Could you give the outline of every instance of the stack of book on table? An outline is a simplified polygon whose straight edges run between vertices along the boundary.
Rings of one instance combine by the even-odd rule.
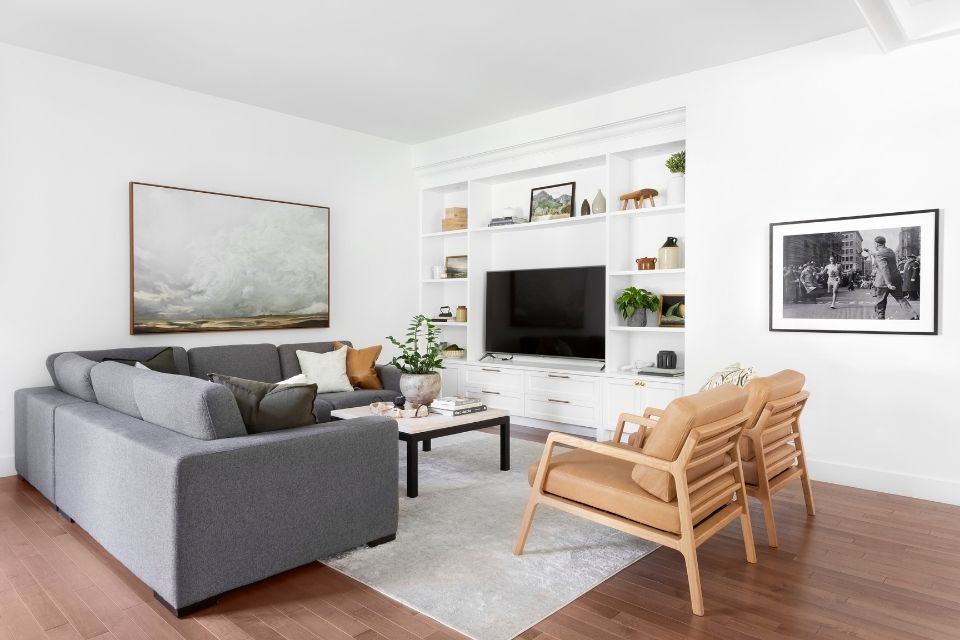
[[[474,398],[451,396],[438,398],[433,401],[429,407],[429,412],[449,416],[458,416],[487,410],[487,407],[480,401]]]

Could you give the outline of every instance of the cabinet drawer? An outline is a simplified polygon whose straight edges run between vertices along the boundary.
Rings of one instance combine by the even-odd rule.
[[[596,405],[576,404],[572,402],[553,399],[532,398],[528,397],[525,404],[525,417],[585,426],[596,426]]]
[[[464,386],[485,388],[511,392],[519,396],[522,390],[522,375],[520,371],[501,369],[495,366],[487,367],[472,366],[464,368]]]
[[[476,387],[469,387],[464,390],[464,396],[479,399],[490,409],[497,409],[507,411],[514,415],[522,415],[522,411],[523,407],[521,398],[517,395],[513,395],[501,393],[494,390],[483,389]]]
[[[582,404],[596,404],[599,396],[599,379],[595,377],[563,373],[531,372],[527,374],[526,389],[527,393],[540,397],[546,397],[574,401],[578,401]]]

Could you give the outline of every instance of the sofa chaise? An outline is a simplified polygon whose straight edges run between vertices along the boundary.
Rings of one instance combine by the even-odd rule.
[[[317,425],[248,435],[230,390],[204,379],[213,372],[274,383],[301,373],[296,350],[324,352],[333,349],[333,342],[275,345],[264,344],[172,349],[178,375],[135,368],[109,359],[149,360],[167,347],[144,347],[52,354],[46,362],[55,386],[16,390],[15,396],[16,471],[155,591],[155,596],[179,617],[213,602],[219,594],[356,546],[386,542],[395,538],[398,514],[397,422],[377,416],[330,422],[330,410],[395,398],[400,374],[394,367],[378,368],[386,389],[319,394],[315,404]]]

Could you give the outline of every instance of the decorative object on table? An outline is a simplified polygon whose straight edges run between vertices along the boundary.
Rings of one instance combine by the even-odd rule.
[[[454,317],[450,306],[445,305],[440,307],[439,317],[445,319]]]
[[[458,345],[454,343],[446,345],[442,348],[442,354],[445,359],[453,359],[464,358],[466,355],[466,350]]]
[[[129,184],[130,257],[131,271],[130,306],[130,332],[136,334],[236,330],[329,327],[329,235],[330,209],[325,207],[133,182]],[[243,272],[242,296],[234,275]]]
[[[592,204],[592,213],[597,214],[606,213],[606,199],[599,188],[594,198]]]
[[[678,245],[678,237],[667,237],[665,242],[658,251],[658,269],[676,269],[682,266],[681,250]]]
[[[663,294],[660,299],[658,322],[659,327],[685,327],[685,294]]]
[[[629,204],[632,200],[636,209],[641,209],[645,200],[649,201],[651,207],[656,207],[655,197],[660,193],[655,189],[649,188],[645,188],[636,191],[621,195],[619,199],[621,203],[620,211],[627,210]]]
[[[913,211],[770,224],[770,296],[769,327],[771,331],[791,331],[916,334],[934,335],[938,333],[938,242],[939,208]]]
[[[422,315],[416,315],[408,327],[405,340],[401,342],[392,336],[388,336],[388,340],[400,350],[400,354],[391,360],[391,364],[402,371],[399,384],[400,390],[410,403],[414,405],[430,404],[439,394],[442,381],[438,372],[443,366],[438,330],[428,318]]]
[[[675,369],[677,366],[677,356],[675,352],[670,350],[660,350],[657,355],[657,368],[662,369]]]
[[[456,322],[467,322],[467,307],[463,305],[459,305],[456,310],[455,318]]]
[[[396,408],[401,409],[405,407],[406,403],[406,397],[402,396],[396,396],[393,401]]]
[[[624,289],[615,301],[616,307],[629,327],[645,327],[647,323],[646,318],[646,310],[654,311],[658,310],[659,296],[647,290],[630,286]]]
[[[441,222],[441,230],[445,232],[448,231],[453,231],[466,229],[468,225],[467,209],[462,207],[447,207],[444,212],[444,216]]]
[[[740,387],[744,387],[748,381],[756,376],[756,368],[749,366],[745,367],[738,362],[727,366],[716,372],[710,376],[699,391],[705,391],[723,385],[728,384]]]
[[[591,214],[590,204],[586,198],[582,202],[580,209],[580,216],[586,216]]]
[[[656,269],[657,258],[653,257],[645,257],[636,259],[637,269],[642,271],[643,270],[652,270]]]
[[[431,274],[434,280],[444,279],[447,276],[445,268],[443,265],[435,265],[431,267]]]
[[[468,263],[466,255],[458,255],[454,256],[447,256],[445,259],[445,265],[448,279],[462,279],[467,277],[467,269]]]
[[[530,214],[530,222],[537,222],[572,217],[575,198],[575,182],[564,183],[531,189]]]
[[[397,406],[395,402],[375,402],[370,405],[370,412],[376,415],[395,418],[424,418],[429,416],[429,409],[427,405],[421,404],[418,405],[407,401],[402,407]]]
[[[665,163],[666,168],[670,171],[671,175],[667,188],[667,205],[682,205],[685,201],[685,149],[669,156]]]

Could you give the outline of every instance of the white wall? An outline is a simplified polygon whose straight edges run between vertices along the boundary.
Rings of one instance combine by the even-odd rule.
[[[293,342],[345,338],[360,344],[385,344],[384,335],[402,331],[416,308],[415,290],[408,285],[416,275],[416,252],[398,249],[416,245],[416,224],[410,215],[417,207],[408,146],[10,46],[0,45],[0,285],[0,474],[13,474],[13,392],[16,388],[50,384],[43,362],[48,353],[60,350],[155,344],[203,345],[248,342]],[[133,180],[331,206],[331,329],[264,331],[134,337],[129,335],[128,208],[127,183]]]
[[[960,54],[960,38],[942,40],[883,55],[865,30],[777,53],[638,87],[415,146],[414,164],[424,166],[678,107],[687,106],[688,161],[687,282],[688,297],[687,368],[691,388],[716,369],[735,360],[755,365],[765,374],[789,367],[805,372],[812,397],[803,425],[815,479],[960,504],[960,468],[955,459],[960,446],[960,418],[950,399],[960,386],[957,278],[960,228],[952,224],[951,215],[960,205],[956,174],[960,142],[960,85],[955,80]],[[929,208],[941,207],[941,332],[939,336],[848,335],[772,333],[768,331],[768,226],[769,222]]]

